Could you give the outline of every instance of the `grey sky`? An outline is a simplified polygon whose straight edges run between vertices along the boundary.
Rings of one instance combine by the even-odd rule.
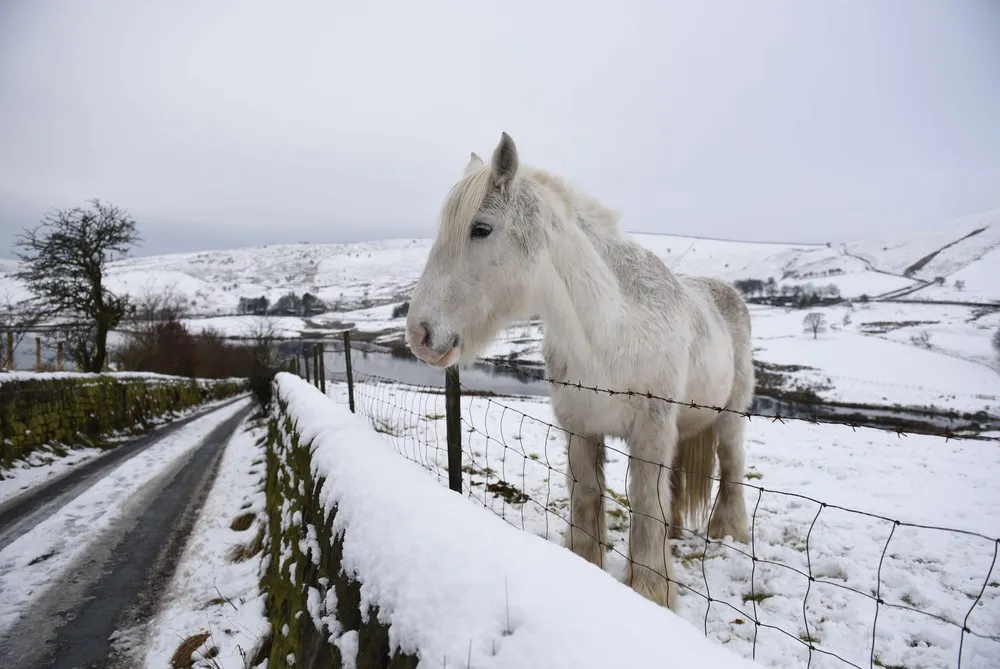
[[[33,0],[0,4],[0,255],[9,256],[12,236],[53,207],[72,207],[95,195],[132,211],[146,239],[139,254],[268,243],[432,236],[439,205],[473,150],[488,157],[504,129],[515,138],[523,161],[555,171],[621,212],[626,230],[765,240],[822,241],[897,234],[1000,206],[1000,3],[995,0],[790,0],[783,2],[458,2],[338,2]]]

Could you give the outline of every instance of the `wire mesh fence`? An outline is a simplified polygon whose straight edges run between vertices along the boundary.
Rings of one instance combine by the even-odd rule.
[[[646,514],[670,532],[672,576],[649,564],[678,588],[681,615],[711,637],[768,666],[837,667],[983,667],[1000,665],[1000,539],[987,528],[961,528],[922,524],[867,510],[863,495],[856,504],[833,503],[812,495],[761,485],[762,472],[752,463],[739,485],[747,505],[750,536],[747,542],[709,536],[704,526]],[[353,394],[355,408],[403,456],[425,468],[443,484],[449,482],[449,448],[461,451],[461,493],[517,528],[562,543],[568,529],[587,530],[574,521],[569,486],[580,483],[567,456],[567,441],[580,438],[557,425],[546,396],[499,395],[459,383],[460,441],[449,444],[447,422],[450,416],[443,372],[440,385],[406,382],[362,369],[325,369],[327,395],[346,405]],[[605,530],[588,536],[602,545],[600,565],[620,578],[633,558],[629,551],[630,527],[643,515],[630,498],[630,475],[638,466],[655,466],[666,479],[681,469],[631,456],[622,440],[607,439],[602,453],[604,476],[598,493]],[[902,458],[910,447],[897,442],[908,433],[900,429],[812,417],[770,416],[734,411],[763,431],[756,449],[778,439],[794,443],[818,440],[837,452],[827,457],[842,460],[864,457],[867,449],[891,450]],[[912,434],[914,440],[936,440],[956,448],[995,449],[997,438],[946,431]],[[791,490],[799,480],[820,476],[803,455],[787,457],[788,470],[780,486]],[[546,382],[610,396],[629,396],[631,391],[595,388],[548,378]],[[856,466],[849,463],[827,476],[831,492]],[[900,479],[900,497],[919,498]],[[696,406],[701,405],[650,395],[647,399]],[[345,335],[344,356],[359,352]],[[954,451],[955,459],[975,457],[975,452]],[[713,493],[723,481],[712,475]],[[714,493],[709,518],[720,500]],[[853,489],[865,495],[863,483]]]

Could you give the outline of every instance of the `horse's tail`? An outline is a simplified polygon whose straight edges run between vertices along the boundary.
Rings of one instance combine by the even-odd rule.
[[[675,474],[671,479],[673,484],[672,524],[685,520],[684,526],[690,529],[701,527],[709,508],[715,468],[718,439],[714,424],[707,427],[699,433],[679,442],[674,462]],[[673,537],[680,536],[679,529],[672,532]]]

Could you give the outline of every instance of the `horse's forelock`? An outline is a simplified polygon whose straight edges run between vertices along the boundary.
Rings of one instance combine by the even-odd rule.
[[[455,254],[463,248],[469,236],[469,226],[491,191],[492,185],[490,170],[487,166],[467,174],[453,186],[443,205],[440,217],[439,238],[443,242],[442,247]]]

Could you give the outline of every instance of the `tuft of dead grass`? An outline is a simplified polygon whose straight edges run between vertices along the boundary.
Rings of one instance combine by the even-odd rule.
[[[171,669],[191,669],[193,666],[192,654],[203,645],[210,635],[207,633],[200,633],[188,637],[181,643],[171,658]]]
[[[249,529],[252,524],[255,517],[255,513],[247,512],[238,516],[232,521],[231,526],[232,530],[241,532]]]
[[[262,552],[264,548],[265,532],[263,524],[258,526],[258,532],[248,544],[237,544],[232,547],[229,552],[229,559],[233,562],[242,562],[250,559],[256,555]]]

